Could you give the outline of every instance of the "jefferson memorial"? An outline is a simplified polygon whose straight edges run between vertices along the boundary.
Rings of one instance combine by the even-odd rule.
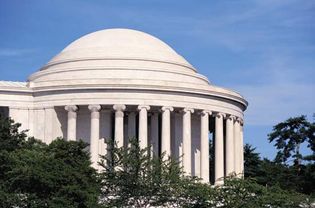
[[[106,154],[106,139],[113,138],[120,147],[127,145],[129,139],[135,137],[139,139],[140,147],[152,146],[152,154],[159,156],[163,152],[175,158],[181,157],[181,164],[186,174],[201,177],[204,182],[209,182],[210,178],[209,149],[209,140],[213,141],[214,151],[214,183],[218,185],[223,184],[223,178],[232,174],[242,177],[243,173],[243,113],[247,107],[248,103],[241,95],[233,91],[211,84],[206,77],[198,73],[194,67],[165,43],[157,38],[139,31],[127,29],[106,29],[86,35],[74,41],[53,58],[44,66],[40,70],[29,76],[27,82],[0,81],[0,113],[13,119],[22,124],[21,129],[28,129],[28,135],[39,139],[47,143],[58,137],[62,137],[68,140],[77,140],[82,139],[90,144],[89,148],[94,168],[98,168],[99,155]]]

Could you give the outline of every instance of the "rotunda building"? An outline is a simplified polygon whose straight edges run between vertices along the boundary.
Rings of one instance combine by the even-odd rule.
[[[119,146],[127,146],[129,138],[138,137],[141,148],[152,146],[152,154],[160,156],[163,151],[168,155],[178,159],[181,155],[181,164],[185,172],[190,175],[201,177],[204,182],[209,182],[210,178],[209,163],[209,139],[213,140],[214,152],[214,184],[222,184],[224,177],[233,174],[243,177],[243,113],[248,105],[246,100],[239,94],[233,91],[213,85],[188,62],[164,42],[148,34],[139,31],[127,29],[107,29],[88,34],[74,41],[53,58],[38,71],[30,76],[27,82],[20,82],[0,81],[0,113],[11,118],[22,124],[21,128],[29,130],[27,134],[48,143],[59,136],[69,140],[77,140],[82,139],[90,144],[89,148],[94,168],[98,168],[99,155],[107,154],[105,140],[113,138]]]

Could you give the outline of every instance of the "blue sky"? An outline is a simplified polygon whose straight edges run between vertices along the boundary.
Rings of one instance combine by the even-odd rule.
[[[0,0],[0,80],[8,80],[25,81],[29,75],[37,70],[72,41],[88,33],[101,29],[122,27],[141,30],[162,39],[188,60],[202,74],[206,75],[213,84],[237,90],[249,101],[249,107],[245,114],[245,142],[255,145],[262,156],[273,158],[276,152],[274,147],[267,142],[267,135],[272,129],[273,125],[290,117],[305,114],[311,119],[315,109],[315,1],[309,0],[284,0],[218,1],[184,1],[152,0],[148,1],[92,0],[37,0]]]

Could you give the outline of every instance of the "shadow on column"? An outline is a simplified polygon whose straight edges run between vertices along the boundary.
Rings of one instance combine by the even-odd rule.
[[[7,107],[0,107],[0,115],[5,118],[8,118],[9,116],[9,108]]]
[[[209,122],[209,132],[210,130],[209,139],[209,160],[210,166],[209,164],[210,174],[210,183],[213,184],[214,184],[215,180],[214,171],[215,171],[214,166],[215,168],[214,160],[215,162],[214,155],[214,151],[215,145],[214,147],[215,141],[215,118],[211,116],[210,115]]]

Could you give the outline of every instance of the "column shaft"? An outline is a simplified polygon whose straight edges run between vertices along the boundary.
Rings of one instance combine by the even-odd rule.
[[[224,182],[224,155],[223,136],[223,114],[219,113],[217,113],[215,117],[215,185],[222,185]]]
[[[29,122],[28,120],[29,124],[29,129],[28,136],[30,137],[34,136],[34,109],[29,109]]]
[[[99,154],[98,154],[100,134],[100,127],[99,129],[100,123],[100,112],[101,106],[99,105],[89,105],[88,108],[91,112],[91,122],[90,141],[90,151],[92,166],[96,169],[98,169]]]
[[[113,138],[114,134],[113,136],[112,128],[114,121],[112,118],[112,112],[110,109],[102,110],[101,116],[100,131],[101,132],[100,137],[102,137],[100,140],[99,150],[99,154],[106,157],[108,159],[110,159],[110,151],[108,151],[108,148],[110,148],[109,143]],[[104,160],[104,164],[107,165],[107,160]]]
[[[128,139],[131,139],[136,137],[136,113],[134,112],[130,112],[128,115]]]
[[[65,106],[65,110],[68,111],[68,115],[67,130],[67,140],[70,141],[75,141],[76,139],[76,127],[77,113],[78,107],[74,105],[67,105],[69,106]]]
[[[35,124],[33,129],[34,131],[34,137],[36,138],[43,139],[44,141],[45,135],[45,110],[42,108],[38,108],[34,110],[34,124]],[[76,114],[75,112],[73,116],[72,114],[68,112],[68,117],[67,132],[67,140],[75,140],[76,138],[76,127],[75,123],[72,125],[72,120],[75,115],[74,123],[75,121],[76,123]],[[72,133],[75,134],[71,136],[73,138],[68,137],[68,135],[71,135]],[[70,129],[75,129],[73,130]],[[71,120],[70,122],[69,121],[70,120]],[[68,124],[70,123],[70,125]],[[71,139],[68,139],[69,138]]]
[[[175,147],[173,152],[172,153],[172,157],[177,159],[181,168],[183,168],[183,116],[181,112],[175,112],[174,115],[174,130],[173,128],[174,134],[174,139],[175,139],[174,143]]]
[[[124,111],[126,108],[126,106],[124,105],[114,105],[113,108],[115,111],[115,140],[117,144],[118,149],[119,148],[124,146]]]
[[[201,114],[201,148],[200,152],[201,156],[200,167],[201,170],[200,171],[202,180],[204,183],[208,183],[210,178],[209,175],[210,175],[209,162],[209,114],[211,114],[211,112],[203,111]]]
[[[164,153],[166,157],[170,156],[171,154],[171,139],[170,135],[171,131],[170,126],[170,114],[173,109],[172,107],[162,107],[162,134],[161,149],[162,153]]]
[[[237,177],[240,177],[241,168],[240,165],[240,159],[241,161],[240,154],[240,122],[237,118],[234,123],[234,159],[235,173]]]
[[[142,148],[143,149],[148,147],[148,126],[147,115],[147,111],[151,108],[148,106],[140,106],[142,105],[138,106],[139,114],[139,142],[140,148]]]
[[[159,142],[158,119],[158,113],[153,113],[151,116],[151,123],[150,130],[151,128],[150,134],[151,132],[150,136],[153,154],[154,156],[158,157],[159,155]]]
[[[226,164],[226,176],[229,176],[235,173],[234,162],[234,140],[233,136],[234,130],[234,117],[232,116],[228,116],[226,122],[226,141],[225,145],[226,149],[226,160],[225,158]]]
[[[193,113],[195,111],[192,109],[185,108],[183,111],[183,165],[184,171],[187,175],[191,175],[192,168],[191,163],[192,165],[191,148],[192,150],[191,135],[191,113]]]
[[[53,115],[55,112],[54,107],[48,107],[50,108],[45,108],[45,139],[44,141],[48,144],[49,144],[56,138],[53,138],[53,134],[56,132],[53,132]]]

